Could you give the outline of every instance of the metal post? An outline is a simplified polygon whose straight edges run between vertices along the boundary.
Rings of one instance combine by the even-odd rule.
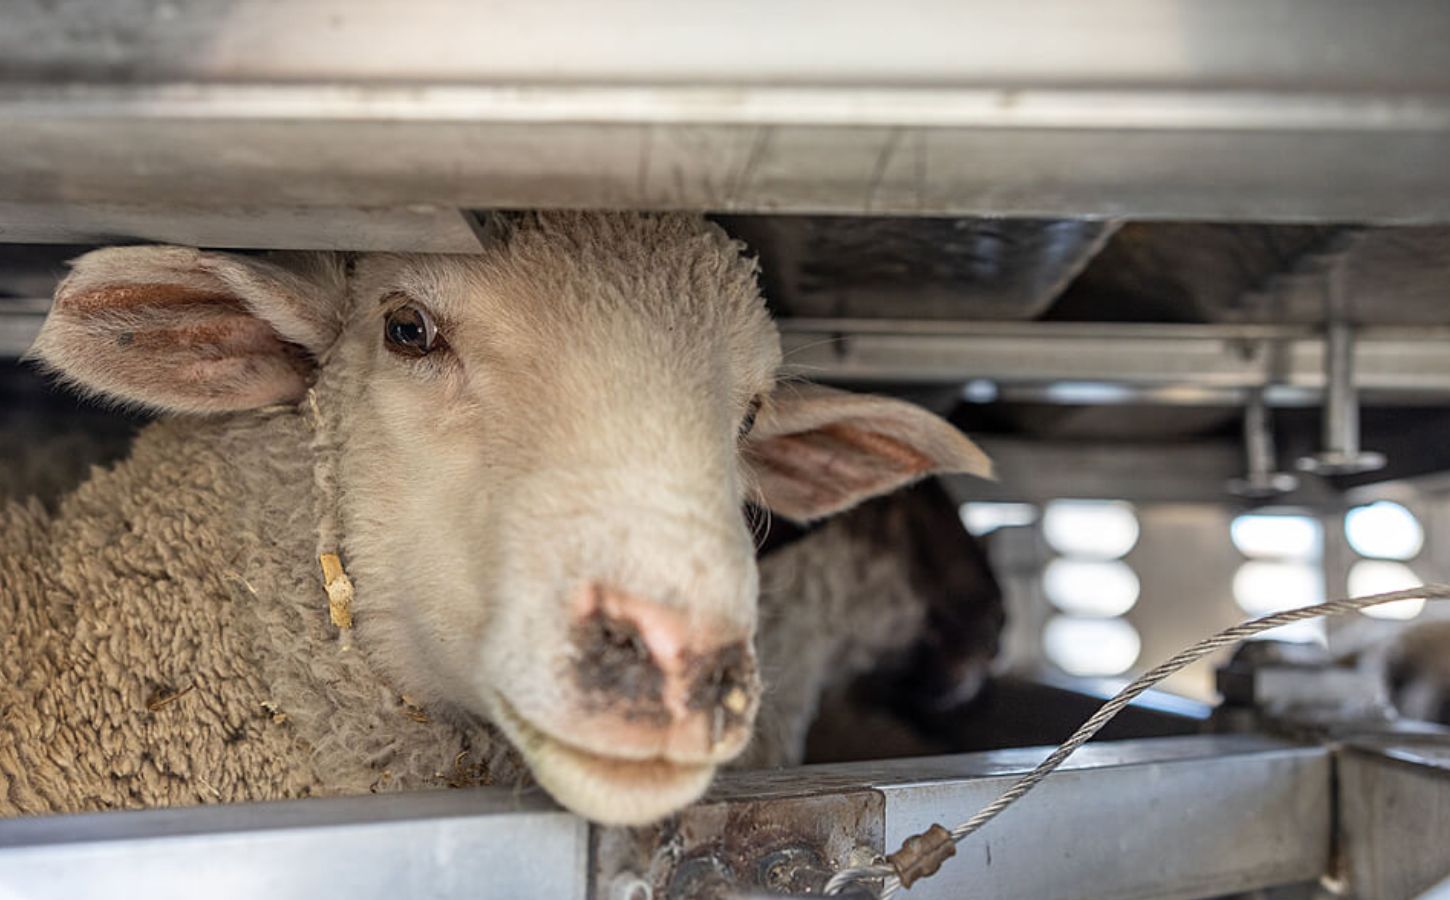
[[[1253,391],[1249,397],[1244,416],[1244,442],[1247,466],[1247,475],[1228,481],[1227,490],[1234,495],[1251,499],[1269,498],[1293,491],[1298,487],[1298,478],[1291,473],[1275,471],[1276,459],[1273,435],[1263,389]]]
[[[1324,353],[1325,392],[1322,449],[1318,454],[1300,459],[1297,465],[1301,470],[1323,475],[1342,475],[1366,472],[1382,468],[1386,462],[1384,454],[1360,449],[1359,403],[1354,375],[1355,340],[1354,329],[1347,316],[1347,299],[1344,289],[1344,253],[1330,259],[1325,279],[1326,331]]]

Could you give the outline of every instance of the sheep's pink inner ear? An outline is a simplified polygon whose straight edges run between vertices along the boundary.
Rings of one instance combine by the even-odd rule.
[[[178,279],[152,282],[98,280],[87,276],[84,257],[71,277],[58,288],[55,303],[31,353],[69,382],[88,392],[164,410],[202,413],[236,411],[299,399],[306,390],[311,364],[304,349],[289,343],[216,280],[192,273],[177,273]],[[148,248],[127,248],[134,253]]]
[[[928,474],[958,472],[990,477],[992,465],[980,449],[948,423],[919,407],[893,399],[852,394],[811,386],[778,390],[762,414],[744,451],[762,502],[777,513],[800,522],[839,513],[867,499],[901,488]]]

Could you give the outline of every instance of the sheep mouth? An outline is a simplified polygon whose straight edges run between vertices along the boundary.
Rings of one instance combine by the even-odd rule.
[[[658,757],[642,759],[613,756],[586,749],[533,725],[500,693],[496,697],[499,723],[525,759],[535,779],[556,801],[572,811],[601,824],[644,825],[675,812],[699,798],[712,780],[717,766],[713,763],[685,764]]]

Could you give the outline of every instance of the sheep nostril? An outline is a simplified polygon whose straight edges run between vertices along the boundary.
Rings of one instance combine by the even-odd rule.
[[[752,694],[753,660],[749,650],[744,643],[735,643],[719,650],[707,661],[702,661],[690,693],[689,705],[692,709],[716,713],[718,718],[723,714],[722,726],[734,726],[742,723],[751,705]]]
[[[651,653],[645,637],[633,622],[596,613],[578,622],[571,637],[576,653],[574,672],[576,684],[586,696],[594,697],[602,705],[629,705],[640,709],[657,707],[663,702],[665,675]]]

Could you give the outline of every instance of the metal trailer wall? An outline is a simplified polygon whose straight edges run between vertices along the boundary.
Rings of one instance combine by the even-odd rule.
[[[707,800],[656,829],[594,830],[575,817],[500,789],[0,821],[0,891],[35,898],[79,896],[116,885],[157,900],[193,897],[200,883],[216,898],[345,896],[353,900],[388,900],[400,896],[592,899],[717,895],[723,884],[780,892],[819,887],[828,872],[868,853],[886,851],[933,822],[954,823],[994,797],[1046,751],[1015,750],[984,754],[725,775]],[[956,897],[969,885],[974,895],[1099,900],[1208,897],[1315,879],[1331,864],[1331,755],[1324,749],[1243,736],[1165,739],[1090,747],[908,896]]]
[[[532,206],[697,209],[714,211],[1401,223],[1450,222],[1450,7],[1438,0],[1125,0],[730,2],[545,0],[478,7],[463,0],[303,0],[285,5],[252,0],[21,0],[5,8],[0,48],[0,242],[170,241],[218,246],[467,251],[477,246],[480,210]],[[202,878],[214,894],[612,897],[616,887],[728,873],[770,888],[783,871],[811,879],[936,821],[963,818],[1034,761],[1037,750],[731,776],[669,835],[607,836],[537,800],[470,792],[0,822],[0,891],[51,897],[115,888],[189,898]],[[1332,876],[1364,898],[1410,896],[1439,878],[1447,814],[1445,761],[1433,753],[1371,746],[1340,753],[1246,737],[1091,747],[912,895],[953,896],[966,889],[1047,897],[1206,897]],[[1317,335],[1301,327],[961,326],[799,321],[786,330],[800,362],[833,379],[953,380],[969,372],[1030,393],[1044,379],[1114,380],[1142,397],[1184,402],[1183,383],[1220,402],[1274,379],[1299,403],[1323,386]],[[1074,471],[1129,474],[1152,496],[1169,500],[1183,484],[1152,446],[1063,448],[999,441],[997,450],[1044,496],[1073,496]],[[1365,389],[1445,395],[1450,379],[1437,330],[1363,332],[1357,371]],[[1236,447],[1225,443],[1185,450],[1198,487],[1240,474]],[[0,318],[0,352],[27,342],[43,305],[7,303],[14,314]]]
[[[1450,105],[1450,8],[1437,0],[1137,0],[992,2],[832,0],[678,3],[656,0],[603,4],[574,0],[492,4],[485,15],[464,0],[310,0],[282,5],[255,0],[81,0],[64,4],[24,0],[7,5],[0,43],[0,190],[7,240],[174,239],[184,212],[217,244],[455,249],[468,240],[455,210],[538,206],[680,208],[724,211],[1011,215],[1276,221],[1445,222],[1450,216]],[[333,233],[318,218],[349,223]]]

